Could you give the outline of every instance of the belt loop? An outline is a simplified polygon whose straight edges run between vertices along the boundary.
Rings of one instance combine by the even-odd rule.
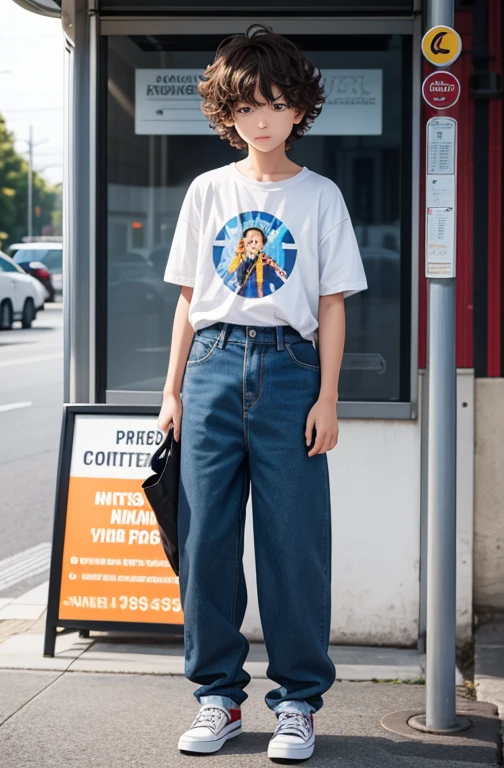
[[[283,326],[276,326],[276,337],[277,351],[281,351],[284,350],[284,339]]]
[[[220,349],[224,348],[232,325],[228,323],[224,323],[219,338],[217,345]]]

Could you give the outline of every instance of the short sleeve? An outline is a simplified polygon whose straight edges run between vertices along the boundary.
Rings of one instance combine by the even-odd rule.
[[[352,224],[348,216],[331,228],[319,243],[319,296],[328,295],[338,293],[344,293],[345,298],[368,288],[361,256]]]
[[[197,206],[195,186],[194,181],[186,193],[177,222],[169,254],[164,277],[164,281],[191,287],[195,286],[199,239],[199,215]]]

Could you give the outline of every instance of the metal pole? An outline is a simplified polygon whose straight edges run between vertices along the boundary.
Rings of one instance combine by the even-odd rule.
[[[28,177],[28,203],[27,220],[28,236],[31,238],[33,234],[33,129],[31,125],[29,128],[29,154]]]
[[[428,365],[429,387],[428,442],[428,530],[427,575],[427,616],[426,727],[438,730],[449,730],[456,727],[455,677],[456,665],[456,400],[456,283],[454,279],[428,279]],[[427,4],[427,29],[440,24],[454,27],[454,0],[431,0]]]
[[[456,327],[456,311],[455,280],[431,280],[429,282],[429,301],[428,360],[429,382],[428,449],[428,542],[427,565],[427,624],[426,723],[429,728],[446,729],[455,726],[456,716],[455,694],[456,644],[456,383],[455,339]]]

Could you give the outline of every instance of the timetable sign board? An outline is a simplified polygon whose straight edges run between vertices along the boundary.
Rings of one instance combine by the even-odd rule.
[[[427,278],[454,278],[456,273],[456,144],[457,122],[452,117],[430,118],[427,127],[426,208],[425,266]]]

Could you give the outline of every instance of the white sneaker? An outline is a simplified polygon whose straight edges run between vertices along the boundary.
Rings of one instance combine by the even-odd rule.
[[[293,711],[285,711],[277,713],[278,724],[269,743],[267,754],[269,758],[274,758],[297,760],[303,760],[309,758],[313,754],[315,741],[313,714],[307,715]]]
[[[229,710],[220,706],[208,704],[202,705],[197,716],[188,730],[179,738],[178,749],[184,751],[203,753],[212,753],[218,751],[228,739],[232,738],[242,733],[241,708]]]

